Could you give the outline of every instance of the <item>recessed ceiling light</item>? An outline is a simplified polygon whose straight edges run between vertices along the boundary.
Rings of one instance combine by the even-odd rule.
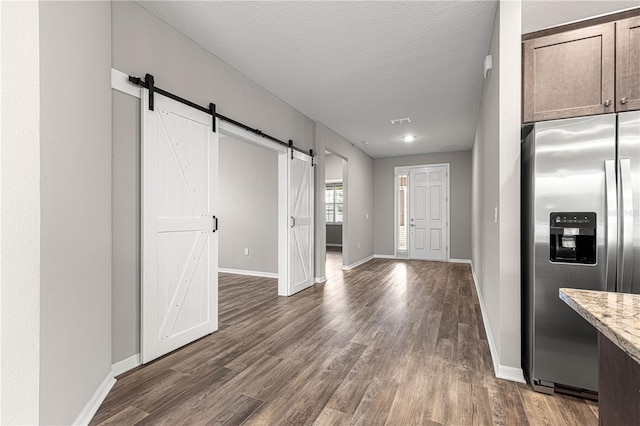
[[[404,136],[403,140],[406,142],[412,142],[414,140],[414,136],[412,135],[408,135]]]
[[[370,143],[367,141],[362,141],[360,142],[364,145],[368,145]]]
[[[391,124],[395,125],[396,124],[401,124],[410,123],[411,121],[412,120],[408,117],[404,117],[406,118],[391,119]]]

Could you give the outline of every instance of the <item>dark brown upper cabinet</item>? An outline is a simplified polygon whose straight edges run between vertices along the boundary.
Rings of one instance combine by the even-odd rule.
[[[640,16],[616,22],[616,111],[636,110],[640,109]]]
[[[614,22],[602,24],[523,41],[523,122],[530,122],[615,112],[615,43],[616,27]],[[629,83],[636,88],[634,94],[638,99],[638,53],[636,48],[635,57],[627,53],[628,62],[636,62],[627,68],[635,70],[635,83]],[[640,30],[635,32],[626,30],[631,43],[640,43]]]

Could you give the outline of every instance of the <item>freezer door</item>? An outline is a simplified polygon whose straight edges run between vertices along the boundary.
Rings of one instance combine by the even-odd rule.
[[[618,262],[619,268],[617,284],[617,291],[640,294],[640,111],[622,113],[618,114],[618,187],[620,208],[619,213],[619,254]]]
[[[615,287],[617,239],[617,211],[616,204],[615,149],[616,116],[612,114],[536,123],[534,128],[533,205],[534,226],[533,269],[533,357],[530,372],[530,379],[590,390],[597,391],[597,338],[595,329],[559,299],[559,288],[567,287],[606,291],[608,274],[611,288]],[[595,237],[596,251],[595,264],[567,263],[560,261],[550,261],[551,237],[550,215],[554,212],[554,223],[560,212],[583,212],[595,213],[596,221]],[[613,227],[612,232],[607,232],[607,223]],[[564,234],[570,236],[573,231],[567,229]]]

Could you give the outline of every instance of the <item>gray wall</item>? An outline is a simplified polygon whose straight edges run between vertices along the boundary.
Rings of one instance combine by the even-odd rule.
[[[210,101],[216,103],[218,112],[249,125],[282,140],[292,139],[297,147],[307,149],[313,148],[315,127],[314,122],[233,68],[133,2],[118,2],[112,4],[112,65],[115,69],[133,75],[144,77],[145,73],[154,74],[156,85],[202,105],[208,105]]]
[[[336,224],[326,224],[326,245],[342,245],[342,233],[343,229],[342,225]]]
[[[367,154],[352,146],[351,151],[348,155],[348,189],[347,196],[348,209],[346,213],[348,217],[347,230],[348,255],[346,259],[346,266],[351,265],[374,254],[374,213],[373,202],[374,198],[373,175],[373,160]]]
[[[343,263],[348,266],[373,255],[373,160],[342,137],[321,123],[316,123],[316,148],[318,155],[318,167],[315,167],[315,180],[316,194],[323,194],[325,178],[325,148],[347,161],[343,162],[343,177],[345,205],[344,210],[346,234],[343,243]],[[324,197],[316,197],[315,208],[316,219],[315,248],[316,255],[315,272],[316,279],[325,277],[326,240],[325,206]]]
[[[112,156],[112,295],[113,304],[112,325],[112,359],[114,363],[139,352],[140,260],[140,155],[140,103],[138,99],[118,91],[112,90],[113,143]]]
[[[450,250],[450,257],[456,259],[471,259],[471,151],[460,151],[412,156],[374,159],[374,186],[375,190],[374,205],[375,253],[379,255],[394,255],[394,167],[446,163],[450,163],[450,217],[451,221]]]
[[[487,330],[493,344],[492,352],[497,376],[522,377],[520,362],[520,173],[520,33],[520,2],[499,2],[490,48],[493,59],[493,70],[484,85],[472,155],[473,171],[472,267],[488,319]],[[494,222],[494,208],[498,208],[498,223]]]
[[[341,181],[343,178],[343,159],[336,155],[332,154],[325,154],[325,181]]]
[[[499,63],[499,7],[498,9],[490,49],[493,59],[494,67],[484,85],[472,153],[473,171],[473,203],[472,242],[472,263],[476,280],[487,311],[497,313],[489,315],[489,323],[484,326],[496,331],[494,337],[495,343],[499,344],[500,335],[498,331],[500,326],[499,307],[500,303],[499,282],[499,226],[494,221],[494,210],[499,204],[499,126],[500,122],[499,95],[500,72]]]
[[[157,85],[203,105],[215,102],[219,112],[283,140],[293,139],[296,145],[304,149],[314,148],[315,128],[314,122],[228,65],[133,2],[112,2],[112,67],[126,73],[139,76],[149,73],[153,74]],[[135,112],[139,105],[139,100],[122,94],[114,94],[113,207],[114,240],[113,291],[113,304],[112,315],[114,319],[112,359],[114,363],[139,353],[139,273],[137,266],[139,259],[138,223],[139,217],[139,161],[136,157],[139,144],[139,114]],[[126,253],[116,259],[115,253]]]
[[[70,424],[74,421],[111,370],[111,100],[110,77],[111,53],[111,4],[107,2],[40,2],[40,27],[41,211],[41,303],[40,424]]]
[[[219,267],[224,268],[258,272],[278,273],[278,226],[277,219],[278,197],[278,154],[274,151],[221,135],[219,146],[219,191],[220,196],[219,215],[220,224],[219,235]],[[249,248],[249,256],[244,255],[244,248]]]

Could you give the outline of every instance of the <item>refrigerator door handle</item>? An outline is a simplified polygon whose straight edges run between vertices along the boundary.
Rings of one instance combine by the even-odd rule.
[[[633,264],[633,194],[631,184],[631,162],[629,158],[620,159],[620,181],[621,203],[620,207],[621,217],[621,233],[620,237],[622,241],[620,254],[622,267],[619,272],[617,291],[626,292],[631,292]]]
[[[615,164],[614,160],[605,160],[605,189],[606,211],[606,225],[605,229],[606,247],[605,273],[606,281],[604,291],[615,291],[616,283],[616,273],[617,261],[616,256],[617,234],[617,219],[618,215],[617,208],[616,180],[615,169]]]

